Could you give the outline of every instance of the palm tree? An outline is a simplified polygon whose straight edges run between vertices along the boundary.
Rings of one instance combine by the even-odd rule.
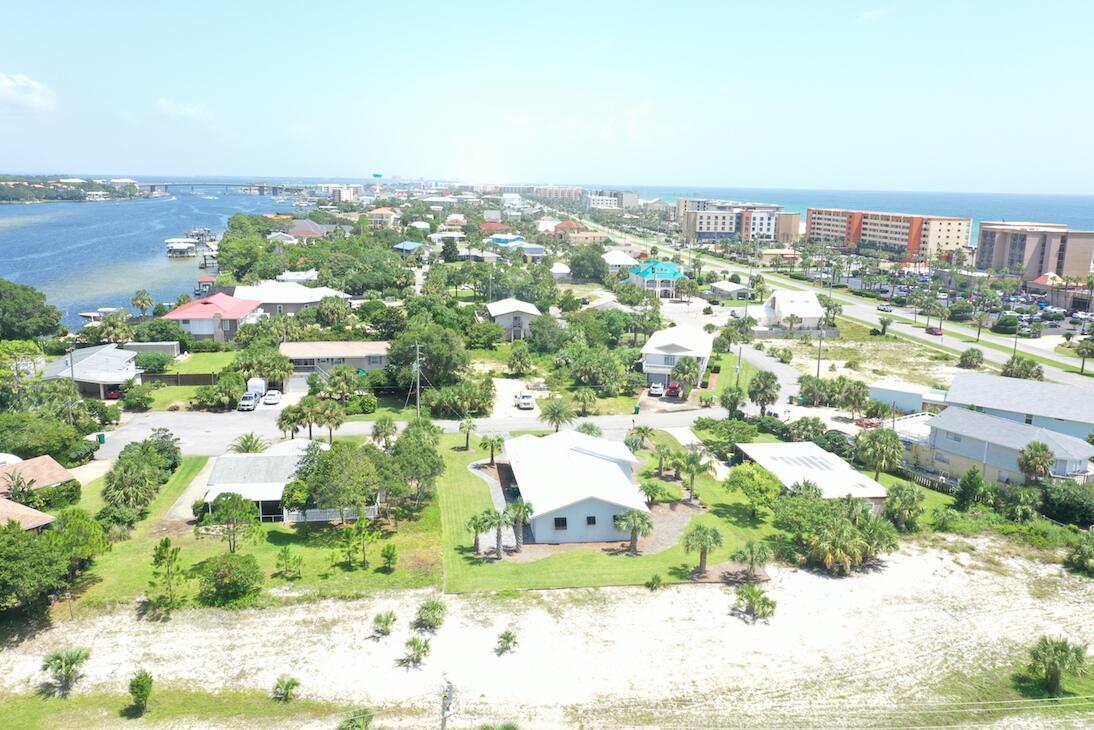
[[[862,411],[869,402],[870,398],[869,388],[865,382],[857,380],[851,380],[846,385],[842,393],[842,405],[850,410],[852,420],[854,420],[858,412]]]
[[[672,369],[670,377],[680,384],[684,398],[686,398],[690,392],[696,385],[699,378],[700,371],[698,361],[692,357],[682,357],[676,361]]]
[[[812,557],[824,565],[827,570],[846,574],[855,566],[861,563],[867,551],[867,545],[860,532],[849,519],[839,519],[828,524],[807,538],[807,545]]]
[[[727,417],[732,418],[739,409],[745,397],[743,392],[739,387],[731,386],[723,389],[719,396],[719,403],[728,413]]]
[[[500,435],[483,435],[480,440],[479,447],[483,449],[489,449],[490,453],[490,466],[495,466],[495,454],[503,448],[504,444],[504,438]]]
[[[313,440],[313,426],[320,422],[322,415],[323,402],[313,396],[305,396],[297,405],[300,415],[301,423],[307,425],[308,431],[308,439]]]
[[[686,553],[699,551],[699,562],[696,573],[701,576],[706,574],[708,554],[710,550],[721,547],[723,543],[722,533],[716,528],[694,523],[687,531],[684,536],[683,543]]]
[[[574,410],[569,401],[561,397],[555,397],[547,399],[541,409],[540,419],[554,427],[556,434],[562,425],[567,425],[573,422],[575,418]]]
[[[485,513],[480,513],[470,516],[465,524],[465,529],[473,533],[474,539],[473,550],[476,555],[480,552],[480,535],[490,527],[486,522],[485,517]]]
[[[643,481],[639,488],[644,496],[648,506],[652,506],[655,501],[663,494],[663,490],[661,486],[655,482],[651,481]]]
[[[629,509],[615,516],[613,522],[616,529],[622,531],[630,533],[630,541],[628,552],[632,555],[638,555],[638,540],[639,536],[645,537],[651,534],[654,527],[650,513],[633,509]]]
[[[977,326],[977,330],[976,341],[979,342],[981,335],[982,328],[990,323],[991,318],[989,313],[985,311],[981,311],[976,313],[973,319],[974,322]]]
[[[663,479],[666,461],[672,458],[675,453],[671,446],[663,443],[659,443],[654,446],[653,453],[658,459],[658,477]]]
[[[38,500],[35,494],[35,488],[37,483],[35,479],[26,479],[19,471],[15,470],[6,475],[8,498],[12,501],[26,506],[35,507]]]
[[[903,446],[896,432],[890,429],[878,428],[860,432],[856,439],[858,456],[861,461],[875,470],[875,482],[880,476],[881,471],[886,471],[900,464],[903,458],[904,451]]]
[[[269,448],[270,442],[253,432],[249,432],[241,435],[234,440],[229,446],[228,451],[232,453],[259,453],[264,451]]]
[[[1085,339],[1077,343],[1075,352],[1081,359],[1081,364],[1080,375],[1085,374],[1085,364],[1087,359],[1094,357],[1094,339]]]
[[[1054,463],[1055,457],[1048,445],[1039,441],[1032,441],[1019,451],[1017,461],[1019,467],[1026,479],[1027,483],[1039,482],[1049,474]]]
[[[772,559],[773,552],[770,546],[765,542],[754,540],[748,540],[744,546],[733,553],[731,559],[739,563],[744,563],[750,577],[755,578],[757,574],[757,568],[762,567]]]
[[[925,495],[923,491],[910,482],[899,482],[889,487],[885,503],[885,514],[901,532],[916,530],[918,518],[924,513]]]
[[[776,602],[768,596],[758,585],[741,585],[736,588],[736,602],[735,607],[739,610],[752,617],[753,620],[761,618],[768,618],[775,612]]]
[[[392,417],[386,414],[377,418],[373,425],[371,432],[371,437],[373,441],[382,447],[385,451],[389,448],[397,433],[397,427]]]
[[[465,435],[465,451],[469,451],[470,447],[470,440],[476,424],[473,418],[467,415],[459,424],[459,431]]]
[[[328,400],[324,401],[318,415],[317,423],[328,428],[328,443],[333,444],[333,431],[345,423],[347,417],[344,408],[336,402]]]
[[[597,400],[596,392],[592,388],[582,387],[574,391],[573,396],[574,401],[580,409],[582,417],[587,416],[591,408],[595,407]]]
[[[483,512],[482,516],[487,529],[494,528],[496,538],[495,549],[495,559],[502,560],[502,536],[503,528],[510,524],[508,516],[505,512],[500,512],[495,509],[490,509]]]
[[[102,498],[110,505],[140,509],[152,501],[158,489],[157,476],[154,469],[145,463],[133,461],[120,461],[105,475],[105,482],[102,492]]]
[[[695,486],[695,480],[697,476],[704,474],[711,473],[713,469],[711,461],[705,459],[702,451],[696,448],[690,450],[684,455],[681,466],[682,472],[688,476],[689,480],[688,491],[689,489],[689,503],[694,501]]]
[[[645,448],[653,437],[655,431],[652,427],[645,425],[639,425],[631,429],[630,433],[639,438],[640,447]]]
[[[1029,672],[1040,677],[1047,692],[1051,695],[1059,694],[1063,676],[1068,674],[1080,676],[1086,673],[1086,644],[1073,644],[1065,638],[1056,638],[1041,636],[1030,652]]]
[[[795,326],[802,323],[802,319],[799,315],[791,313],[784,318],[785,323],[786,322],[789,332],[793,332]]]
[[[521,499],[510,504],[505,511],[505,515],[513,527],[515,540],[515,548],[518,553],[522,551],[523,541],[523,526],[529,523],[531,518],[534,514],[534,509],[531,503],[527,503]]]
[[[864,560],[876,558],[881,554],[895,550],[898,543],[896,529],[890,521],[882,517],[873,515],[867,507],[866,517],[855,523],[865,544],[863,555]]]
[[[748,386],[749,399],[760,407],[761,416],[765,416],[767,407],[777,402],[780,390],[779,382],[776,375],[769,371],[760,371],[753,377]]]
[[[90,658],[90,650],[84,647],[56,650],[45,658],[42,665],[42,670],[50,672],[62,695],[67,695],[72,686],[79,677],[81,667]]]
[[[298,407],[294,405],[289,405],[284,407],[278,415],[277,422],[277,427],[284,434],[290,435],[292,439],[303,424],[303,417]]]
[[[150,294],[146,289],[141,289],[136,292],[131,300],[131,305],[135,307],[140,311],[142,319],[145,317],[148,310],[153,308],[154,304]]]

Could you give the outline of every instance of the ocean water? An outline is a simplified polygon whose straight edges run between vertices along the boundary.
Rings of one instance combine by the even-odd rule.
[[[642,186],[626,188],[636,190],[642,199],[660,198],[670,202],[682,197],[696,197],[782,204],[787,211],[801,213],[804,222],[806,210],[811,207],[825,207],[961,217],[973,218],[972,241],[974,245],[978,237],[978,222],[983,221],[1031,221],[1047,223],[1061,223],[1078,230],[1094,230],[1094,196],[920,192],[776,189],[758,188],[700,188]]]
[[[127,306],[136,289],[147,288],[156,302],[172,302],[181,293],[191,293],[200,274],[196,258],[167,259],[163,239],[185,235],[191,227],[225,228],[229,217],[238,212],[265,212],[289,206],[276,204],[271,197],[225,193],[220,188],[172,192],[171,197],[107,202],[65,202],[22,205],[0,205],[0,277],[41,289],[64,316],[64,324],[76,328],[83,322],[76,313],[107,306]]]

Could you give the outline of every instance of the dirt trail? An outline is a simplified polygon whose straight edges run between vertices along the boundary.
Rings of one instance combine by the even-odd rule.
[[[841,580],[773,566],[767,589],[779,606],[771,622],[750,625],[731,614],[732,594],[718,585],[680,586],[651,593],[642,588],[524,593],[516,597],[448,596],[449,618],[432,639],[432,652],[420,670],[398,667],[414,610],[430,591],[393,592],[360,602],[327,601],[277,609],[242,611],[186,610],[163,623],[141,622],[130,610],[64,623],[0,654],[0,688],[29,693],[41,678],[41,656],[60,646],[87,645],[92,653],[81,689],[102,688],[122,693],[134,666],[145,666],[164,684],[183,684],[211,691],[228,688],[268,689],[280,673],[300,678],[302,696],[433,710],[444,672],[459,690],[461,726],[492,720],[518,720],[522,728],[627,725],[648,717],[653,724],[700,727],[727,720],[739,726],[771,725],[852,726],[877,720],[877,711],[944,699],[931,691],[953,672],[981,672],[1006,662],[1042,633],[1065,634],[1074,640],[1094,643],[1094,582],[1065,574],[1057,567],[1004,557],[997,541],[973,540],[974,553],[905,546],[882,569]],[[377,641],[370,638],[372,615],[389,608],[399,616],[393,635]],[[518,633],[519,649],[501,658],[493,653],[498,632],[511,627]]]

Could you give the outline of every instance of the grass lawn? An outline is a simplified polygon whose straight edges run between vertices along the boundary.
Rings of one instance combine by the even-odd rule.
[[[598,397],[594,408],[597,415],[620,415],[633,414],[635,406],[638,400],[636,397],[628,395],[622,395],[611,397]]]
[[[508,363],[512,348],[512,343],[507,342],[497,344],[494,349],[469,349],[468,354],[472,363],[480,363],[501,371],[503,376],[508,377]],[[545,354],[530,352],[533,363],[540,372],[524,377],[545,376],[552,368],[552,357]]]
[[[266,692],[202,692],[164,687],[155,683],[144,722],[192,727],[236,726],[244,722],[246,726],[291,727],[314,725],[333,727],[354,708],[347,705],[296,698],[292,703],[273,702]],[[129,695],[78,692],[64,699],[46,698],[38,694],[0,695],[0,703],[4,708],[4,725],[13,728],[105,727],[121,725],[130,717],[125,709],[132,703]]]
[[[197,391],[200,386],[163,386],[152,390],[152,403],[151,410],[165,410],[171,405],[176,403],[180,404],[180,409],[185,409],[189,401],[195,397]]]
[[[397,421],[403,421],[414,418],[417,414],[413,398],[408,403],[405,396],[381,395],[378,400],[378,407],[375,412],[368,414],[360,414],[349,416],[347,421],[374,421],[383,415],[388,415]]]
[[[81,496],[80,500],[76,506],[86,511],[92,515],[97,514],[106,504],[102,497],[102,491],[105,481],[105,477],[99,477],[86,484],[81,486]]]
[[[720,372],[711,376],[715,379],[711,388],[703,392],[713,392],[717,397],[725,389],[737,385],[737,367],[739,362],[741,368],[740,373],[740,389],[747,394],[749,384],[758,371],[756,367],[740,358],[736,353],[721,353],[712,360],[712,366],[716,364],[720,365]]]
[[[316,524],[304,528],[278,523],[263,523],[256,541],[239,545],[239,551],[254,555],[267,577],[266,588],[289,588],[312,597],[355,597],[373,589],[414,588],[439,584],[441,573],[439,508],[435,498],[416,520],[400,522],[397,531],[385,533],[383,539],[369,548],[370,567],[350,569],[331,565],[332,552],[336,550],[339,527]],[[129,601],[145,593],[151,576],[150,557],[154,544],[167,534],[156,525],[205,463],[204,457],[186,457],[183,465],[153,503],[148,518],[140,523],[129,540],[114,545],[111,551],[98,558],[89,573],[89,585],[79,601],[89,606]],[[213,537],[199,538],[188,528],[168,535],[181,549],[183,571],[227,550],[225,543]],[[287,545],[303,559],[302,577],[294,582],[274,577],[278,550]],[[397,546],[399,560],[395,571],[389,574],[380,569],[380,550],[389,543]],[[196,592],[196,583],[192,582],[183,589],[184,595]],[[340,553],[335,558],[340,563]]]
[[[930,527],[933,523],[932,512],[939,507],[951,507],[955,501],[953,497],[944,493],[918,485],[914,485],[926,497],[923,504],[925,511],[920,523],[920,527]],[[882,473],[878,479],[881,484],[887,488],[891,487],[895,484],[909,481],[891,474]],[[864,474],[873,477],[873,472],[868,469],[859,469]]]
[[[169,373],[190,374],[218,373],[233,362],[238,354],[234,351],[225,352],[191,353],[188,358],[172,363],[165,371]]]
[[[679,544],[660,553],[635,557],[578,548],[530,563],[503,561],[497,564],[481,560],[472,553],[472,536],[463,528],[469,517],[491,507],[488,485],[466,469],[470,462],[487,456],[486,451],[475,449],[464,453],[459,435],[444,435],[441,448],[448,468],[439,489],[442,526],[445,576],[444,589],[451,592],[493,591],[642,584],[657,572],[667,582],[683,582],[697,563],[697,554],[687,554]],[[712,510],[693,519],[719,528],[724,536],[724,546],[709,555],[710,565],[726,560],[732,551],[751,538],[762,538],[776,532],[769,522],[769,514],[754,521],[742,495],[728,493],[717,480],[708,476],[699,478],[696,483],[697,494]],[[679,444],[666,433],[658,436],[679,448]],[[680,490],[676,482],[667,482],[670,489]],[[649,452],[640,452],[640,456],[649,459]]]

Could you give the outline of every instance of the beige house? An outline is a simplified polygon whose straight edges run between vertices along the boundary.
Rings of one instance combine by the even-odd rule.
[[[284,342],[279,347],[280,353],[292,361],[294,371],[300,373],[325,372],[338,365],[348,365],[363,373],[385,368],[388,363],[387,359],[390,343],[386,341],[326,341],[302,342]]]

